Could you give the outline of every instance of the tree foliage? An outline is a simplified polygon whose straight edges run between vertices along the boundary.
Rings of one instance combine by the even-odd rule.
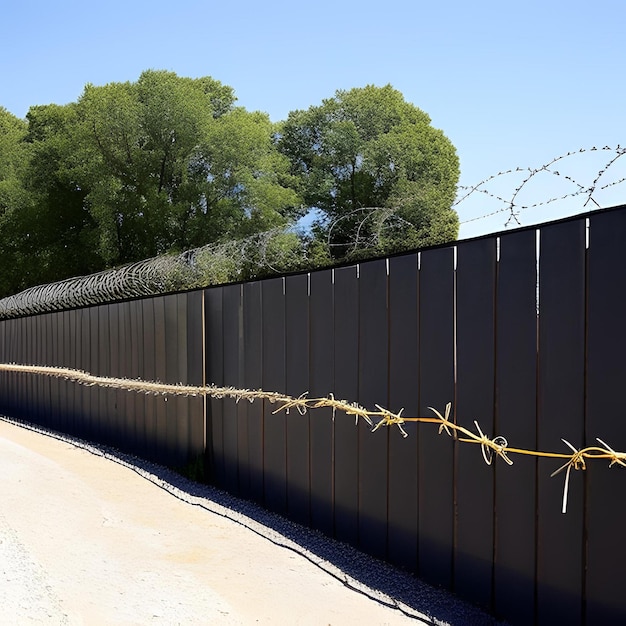
[[[10,293],[20,288],[22,283],[20,277],[23,271],[20,266],[23,259],[23,242],[20,230],[20,224],[30,204],[30,198],[23,186],[23,170],[28,157],[28,148],[24,141],[27,131],[27,123],[14,116],[5,109],[0,106],[0,240],[1,244],[0,273],[0,293]]]
[[[274,125],[266,114],[237,107],[233,89],[209,77],[190,79],[165,71],[147,70],[134,82],[87,85],[78,101],[64,105],[33,106],[22,121],[0,107],[0,297],[32,285],[88,273],[157,255],[215,244],[222,257],[201,259],[208,274],[230,278],[253,275],[258,256],[269,269],[301,269],[344,257],[392,251],[455,239],[459,221],[451,208],[458,176],[458,162],[454,148],[441,131],[432,128],[429,117],[390,86],[339,91],[320,105],[290,113],[286,121]],[[272,235],[262,247],[247,246],[244,261],[233,260],[230,248],[221,244],[271,230]],[[296,234],[293,223],[313,208],[320,215],[311,232]]]
[[[441,131],[432,127],[428,115],[405,100],[400,92],[388,85],[381,88],[372,86],[346,91],[337,91],[334,97],[304,111],[293,111],[281,126],[276,138],[280,151],[290,159],[293,174],[301,181],[300,189],[306,205],[321,211],[322,218],[317,225],[318,233],[329,237],[337,256],[345,254],[346,248],[360,238],[374,240],[382,252],[454,239],[458,231],[458,218],[451,208],[459,175],[458,159],[454,147]],[[364,210],[377,207],[390,209],[376,213]]]
[[[101,253],[107,262],[125,262],[173,250],[202,245],[230,235],[265,229],[284,222],[298,199],[294,191],[280,185],[280,174],[287,173],[288,163],[275,150],[271,140],[272,126],[266,115],[235,108],[232,90],[209,78],[193,79],[181,78],[170,72],[143,72],[137,83],[114,83],[101,87],[87,86],[77,105],[85,167],[82,176],[87,192],[86,201],[99,226]]]

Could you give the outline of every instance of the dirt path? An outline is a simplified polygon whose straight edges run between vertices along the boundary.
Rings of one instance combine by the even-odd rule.
[[[245,523],[219,512],[219,505],[205,499],[208,506],[184,500],[130,468],[88,449],[0,420],[0,624],[114,624],[118,625],[151,624],[298,624],[302,625],[439,624],[446,621],[425,617],[431,613],[404,606],[405,613],[388,605],[390,598],[371,590],[360,593],[339,581],[332,567],[319,567],[297,551],[276,545],[289,540],[247,518]],[[487,623],[470,612],[455,623]]]

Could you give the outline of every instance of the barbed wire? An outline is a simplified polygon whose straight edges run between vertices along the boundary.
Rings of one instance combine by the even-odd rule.
[[[272,413],[284,412],[288,415],[293,408],[301,415],[318,408],[331,408],[333,422],[338,411],[355,418],[355,425],[362,418],[370,427],[372,433],[383,427],[397,427],[404,438],[409,437],[403,425],[410,422],[437,424],[439,434],[445,433],[456,441],[480,445],[483,458],[487,465],[491,465],[494,457],[499,457],[508,465],[513,465],[510,454],[566,460],[564,464],[552,473],[551,478],[565,471],[565,478],[561,512],[566,514],[571,470],[586,470],[586,461],[600,459],[609,460],[609,467],[616,465],[626,468],[626,452],[617,452],[601,439],[595,439],[601,446],[589,446],[579,449],[563,438],[563,443],[571,449],[572,453],[547,452],[510,447],[506,438],[500,435],[491,438],[484,434],[478,421],[474,420],[476,433],[450,420],[452,405],[448,403],[443,414],[433,407],[428,407],[436,417],[403,417],[404,408],[395,413],[375,403],[376,410],[369,410],[357,403],[338,399],[331,393],[326,397],[309,398],[307,391],[296,397],[285,394],[258,389],[254,390],[211,384],[199,386],[179,384],[167,384],[157,381],[97,376],[78,369],[8,363],[0,363],[0,371],[48,376],[63,379],[87,386],[97,386],[154,395],[206,396],[218,399],[230,398],[238,402],[242,400],[265,400],[279,405]]]
[[[520,226],[519,216],[520,212],[576,197],[583,196],[584,200],[581,208],[585,208],[591,203],[601,207],[596,197],[596,193],[626,182],[626,177],[622,177],[615,181],[601,185],[601,180],[607,173],[626,152],[626,148],[619,145],[613,147],[609,146],[584,148],[569,152],[553,158],[544,164],[534,168],[528,167],[524,168],[518,167],[498,172],[471,186],[457,186],[457,198],[452,206],[457,208],[474,194],[480,193],[503,205],[499,208],[488,213],[461,221],[464,224],[491,217],[503,213],[509,213],[504,226],[508,227],[513,222]],[[570,175],[556,169],[555,165],[567,159],[571,161],[574,157],[594,152],[608,152],[613,154],[594,175],[593,180],[588,184],[583,184]],[[528,204],[518,203],[518,197],[535,179],[540,174],[548,174],[559,178],[574,188],[571,192],[559,195]],[[509,175],[523,172],[525,177],[514,187],[511,197],[507,198],[490,190],[488,186],[496,180]]]

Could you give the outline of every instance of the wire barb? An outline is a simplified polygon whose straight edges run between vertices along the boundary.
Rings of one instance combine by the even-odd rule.
[[[465,202],[473,195],[478,193],[494,200],[501,206],[496,210],[474,217],[462,220],[461,225],[495,216],[502,213],[509,213],[504,225],[508,228],[511,224],[522,225],[519,216],[521,211],[535,208],[581,196],[584,198],[582,209],[592,203],[598,208],[602,208],[596,197],[598,192],[626,182],[626,177],[601,185],[601,180],[626,152],[626,148],[619,145],[614,147],[606,146],[599,148],[581,148],[553,158],[542,166],[525,168],[517,167],[502,171],[488,177],[473,186],[457,186],[457,197],[452,206],[457,208]],[[563,161],[573,162],[574,157],[593,152],[612,152],[612,156],[596,173],[594,178],[589,184],[583,184],[567,174],[562,173]],[[571,185],[572,191],[564,194],[542,199],[534,203],[522,204],[517,200],[536,178],[540,174],[555,176]],[[511,197],[507,199],[500,193],[493,191],[491,184],[506,176],[519,174],[526,173],[521,182],[514,187]],[[554,168],[560,162],[559,169]]]
[[[562,438],[562,440],[573,452],[573,454],[569,460],[550,475],[553,477],[565,470],[566,472],[563,495],[562,506],[562,513],[565,514],[567,510],[567,506],[569,486],[570,473],[572,469],[579,470],[585,470],[586,468],[584,450],[578,450],[568,441]]]

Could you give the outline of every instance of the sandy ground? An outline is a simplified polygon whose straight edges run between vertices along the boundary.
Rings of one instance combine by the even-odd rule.
[[[182,492],[105,456],[96,449],[45,435],[0,419],[0,624],[227,624],[359,624],[425,624],[446,623],[429,612],[398,604],[370,589],[346,584],[331,564],[317,563],[304,549],[301,554],[271,528],[265,533],[254,520],[225,514],[219,505],[197,496],[180,497]],[[456,623],[488,623],[470,612]]]

